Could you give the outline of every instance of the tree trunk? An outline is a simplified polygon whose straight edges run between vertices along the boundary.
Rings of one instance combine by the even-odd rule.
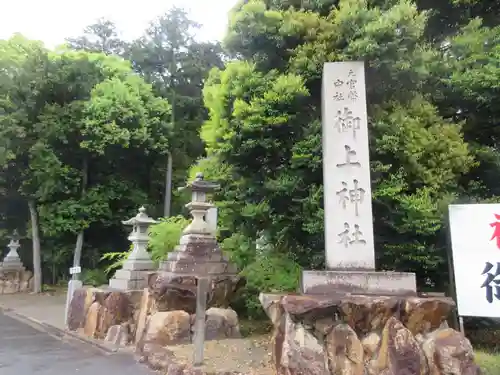
[[[164,205],[164,217],[170,217],[171,213],[172,177],[172,154],[170,149],[168,153],[166,176],[165,192]],[[174,129],[175,128],[176,120],[176,94],[175,89],[176,63],[176,49],[174,48],[172,52],[172,59],[170,69],[171,79],[170,83],[170,87],[172,91],[171,102],[171,123]],[[163,76],[164,83],[167,85],[167,82]]]
[[[170,217],[171,213],[171,203],[172,181],[172,156],[171,152],[168,152],[167,168],[166,173],[165,195],[164,206],[164,217]]]
[[[36,204],[34,200],[29,200],[28,203],[30,213],[32,230],[33,257],[33,270],[34,274],[33,293],[41,293],[42,289],[42,280],[41,257],[41,249],[40,242],[39,227],[38,214]]]
[[[83,246],[84,242],[84,228],[78,233],[75,247],[73,263],[73,267],[77,267],[80,266]],[[87,188],[88,180],[88,159],[85,157],[83,161],[82,172],[81,198],[83,198],[85,194]],[[78,279],[78,274],[74,273],[73,276],[74,280]]]

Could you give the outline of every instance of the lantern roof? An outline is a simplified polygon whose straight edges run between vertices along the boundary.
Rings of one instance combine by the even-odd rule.
[[[128,220],[121,222],[125,225],[138,225],[140,226],[141,224],[145,225],[149,225],[157,223],[157,221],[150,217],[146,214],[146,210],[144,206],[141,206],[138,211],[138,214],[134,217]]]
[[[194,192],[211,192],[220,188],[220,185],[216,183],[204,180],[204,176],[202,172],[198,172],[194,180],[186,185],[185,187],[181,188],[182,190],[187,189],[189,189]]]

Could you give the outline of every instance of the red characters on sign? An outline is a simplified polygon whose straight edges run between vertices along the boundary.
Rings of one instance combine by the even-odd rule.
[[[497,248],[499,248],[500,250],[500,215],[496,214],[494,214],[494,215],[497,220],[496,222],[490,224],[491,227],[495,228],[492,236],[490,240],[496,239]]]

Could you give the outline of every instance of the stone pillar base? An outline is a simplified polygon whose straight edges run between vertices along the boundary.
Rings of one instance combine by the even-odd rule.
[[[343,292],[344,293],[372,295],[417,295],[416,275],[414,273],[398,272],[362,271],[331,270],[329,271],[303,271],[301,277],[301,292],[305,294],[313,294],[317,295]]]
[[[124,263],[122,268],[123,270],[140,271],[151,271],[155,270],[156,267],[153,261],[149,259],[127,259]]]
[[[480,375],[480,369],[474,362],[473,350],[469,341],[460,333],[447,327],[446,320],[454,306],[454,302],[448,298],[424,298],[412,296],[391,296],[351,295],[343,293],[332,293],[328,295],[298,295],[260,294],[261,303],[274,326],[273,343],[273,360],[277,374],[328,375],[334,374],[353,375],[376,375],[380,374],[409,375],[420,375],[424,374],[441,375],[453,374],[460,375]]]
[[[13,270],[24,271],[25,269],[21,261],[18,257],[11,257],[13,258],[6,257],[3,262],[1,268],[5,270]]]
[[[146,270],[139,270],[121,269],[116,271],[114,277],[110,280],[109,285],[111,289],[126,290],[136,290],[145,288],[148,285],[147,282],[149,274],[152,271]]]

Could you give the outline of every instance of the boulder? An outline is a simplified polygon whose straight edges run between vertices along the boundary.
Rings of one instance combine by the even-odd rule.
[[[148,288],[144,288],[140,304],[139,311],[137,318],[135,321],[136,328],[135,326],[134,342],[137,344],[143,338],[146,327],[148,316],[150,312],[153,299],[152,299]]]
[[[100,303],[96,301],[90,307],[85,318],[85,323],[83,331],[85,335],[92,338],[96,338],[99,330],[99,324],[101,321],[101,316],[103,311],[103,307]]]
[[[449,374],[458,375],[481,375],[479,367],[474,362],[474,358],[473,349],[468,339],[458,332],[452,329],[448,328],[433,332],[427,336],[424,340],[422,347],[428,362],[430,370],[429,375],[445,375]]]
[[[67,326],[69,330],[74,331],[78,329],[83,327],[85,323],[86,312],[85,305],[86,305],[87,291],[86,289],[78,289],[74,291],[71,301],[69,305],[67,319]]]
[[[352,328],[347,324],[339,324],[330,331],[325,340],[327,354],[330,373],[332,375],[343,375],[347,374],[352,375],[364,375],[365,370],[364,365],[364,350],[361,342]]]
[[[426,375],[428,370],[426,359],[420,346],[410,331],[399,321],[395,317],[391,317],[387,322],[382,333],[380,346],[377,360],[370,362],[369,369],[369,373],[377,374],[380,373],[386,375]],[[370,367],[375,366],[375,369]]]
[[[109,328],[105,337],[105,341],[117,346],[126,346],[129,341],[129,332],[128,325],[124,324],[120,325],[114,325]]]
[[[206,312],[205,340],[216,340],[228,338],[237,338],[241,337],[239,326],[238,317],[235,311],[231,309],[215,308],[209,308]],[[194,337],[195,321],[195,313],[191,317],[191,330]]]
[[[260,295],[261,304],[274,325],[272,340],[273,360],[277,375],[302,375],[317,374],[340,375],[480,375],[480,370],[474,362],[473,351],[470,343],[461,333],[447,327],[445,323],[454,305],[451,299],[435,297],[357,295],[334,293],[319,295],[275,294]]]
[[[107,333],[111,326],[119,325],[130,320],[132,311],[128,296],[124,293],[119,291],[114,291],[109,294],[104,301],[103,306],[103,310],[100,319],[98,338],[105,338]]]
[[[327,354],[324,347],[311,333],[303,328],[301,324],[294,323],[288,314],[283,320],[281,330],[273,335],[273,355],[275,362],[277,375],[329,375],[330,373],[327,367]]]
[[[191,337],[190,315],[184,311],[169,311],[167,312],[156,312],[149,317],[145,334],[142,340],[146,343],[154,343],[162,345],[168,345],[189,342]]]

